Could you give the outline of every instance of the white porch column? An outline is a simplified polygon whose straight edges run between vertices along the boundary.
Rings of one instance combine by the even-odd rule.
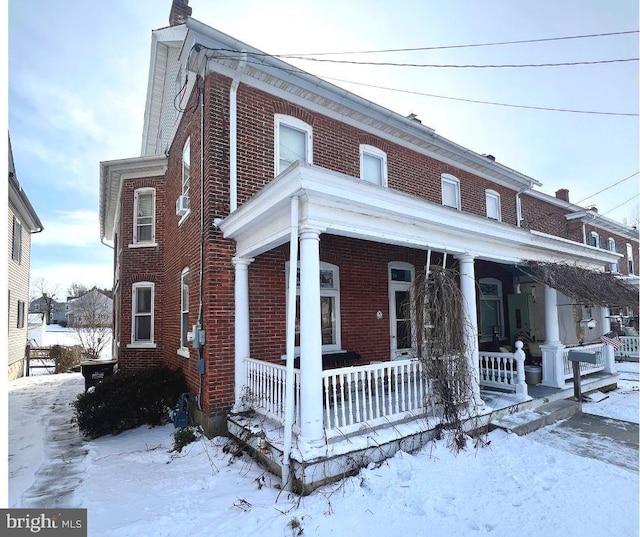
[[[541,384],[547,386],[559,388],[564,387],[565,383],[564,374],[563,353],[564,345],[560,342],[559,327],[559,318],[557,304],[557,290],[545,284],[544,290],[545,330],[546,340],[540,347],[542,354],[542,370],[543,376]]]
[[[248,267],[255,260],[252,258],[241,258],[235,257],[231,260],[235,268],[235,327],[234,331],[235,339],[235,403],[232,411],[239,412],[246,410],[242,401],[243,394],[243,390],[246,384],[244,360],[250,357],[250,335],[249,326],[250,322],[249,305],[249,288]]]
[[[480,396],[478,335],[477,316],[476,286],[474,266],[474,257],[468,253],[462,255],[456,256],[459,261],[460,279],[460,286],[464,301],[464,312],[467,329],[467,343],[469,350],[470,370],[473,376],[472,385],[474,402],[479,406],[483,406],[484,404]]]
[[[613,374],[617,373],[615,362],[615,349],[610,345],[604,345],[604,361],[605,367],[603,372]],[[611,325],[609,317],[609,309],[606,307],[600,307],[598,308],[601,331],[602,335],[606,334],[611,331]]]
[[[300,231],[300,374],[301,378],[300,397],[301,427],[300,442],[310,447],[319,446],[324,438],[322,395],[322,345],[321,322],[319,240],[320,230],[304,227]]]

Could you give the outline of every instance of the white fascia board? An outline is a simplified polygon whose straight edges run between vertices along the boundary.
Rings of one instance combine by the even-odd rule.
[[[288,240],[288,210],[290,197],[296,195],[302,200],[301,222],[324,232],[372,241],[424,249],[430,248],[455,254],[469,253],[479,258],[508,263],[520,263],[528,260],[578,262],[595,267],[617,260],[617,254],[548,235],[532,233],[528,230],[455,210],[408,195],[314,166],[297,164],[292,166],[223,221],[220,226],[224,236],[238,241],[238,255],[252,257]]]
[[[599,229],[620,235],[631,240],[638,240],[638,231],[613,220],[605,217],[594,211],[586,209],[582,210],[574,213],[566,214],[565,217],[568,221],[574,220],[578,220],[584,223],[587,223]]]
[[[423,154],[479,176],[487,180],[511,189],[520,190],[541,184],[536,180],[500,164],[435,134],[433,129],[374,103],[299,69],[212,28],[190,17],[186,24],[190,31],[181,55],[187,55],[195,43],[215,49],[243,50],[258,56],[246,67],[242,82],[289,101]],[[215,60],[209,60],[209,70],[233,78],[236,60],[231,52],[220,52]]]

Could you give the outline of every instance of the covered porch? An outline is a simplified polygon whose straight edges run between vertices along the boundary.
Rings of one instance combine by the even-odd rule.
[[[521,344],[508,349],[481,350],[482,326],[478,327],[477,263],[514,266],[529,260],[548,261],[568,260],[593,268],[612,262],[616,254],[454,210],[409,195],[316,167],[297,163],[283,173],[219,225],[225,237],[236,240],[235,275],[235,405],[228,421],[229,432],[252,447],[276,473],[283,472],[298,490],[306,491],[401,449],[414,450],[437,434],[441,411],[431,395],[433,387],[411,350],[413,325],[399,308],[410,292],[410,282],[416,272],[427,270],[434,261],[444,266],[455,263],[464,300],[469,367],[473,374],[473,404],[468,407],[467,428],[475,429],[504,413],[536,405],[525,381],[525,355]],[[370,329],[356,306],[339,316],[339,303],[355,296],[356,275],[320,259],[320,243],[327,237],[347,238],[353,251],[361,244],[363,258],[371,248],[402,247],[422,263],[384,259],[386,306],[370,312],[379,323]],[[286,305],[277,314],[286,326],[286,352],[275,356],[263,341],[252,345],[258,326],[249,283],[252,266],[269,275],[262,261],[288,245],[288,262],[281,279],[286,279]],[[572,374],[559,336],[557,298],[554,288],[544,286],[544,342],[540,345],[543,377],[540,384],[559,393],[566,389]],[[346,353],[355,350],[343,342],[375,337],[387,325],[387,339],[376,346],[384,352],[362,356],[353,366],[323,367],[323,355]],[[593,344],[599,361],[581,374],[602,373],[604,384],[615,384],[613,354],[603,345]],[[337,283],[351,278],[349,293]],[[356,291],[365,297],[368,291],[366,284]],[[330,260],[332,251],[323,253]]]

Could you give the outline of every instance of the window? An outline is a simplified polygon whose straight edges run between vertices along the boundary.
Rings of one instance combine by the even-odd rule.
[[[181,327],[180,344],[181,350],[187,350],[188,348],[187,334],[189,326],[188,324],[189,304],[189,269],[185,268],[182,272],[181,279],[181,314],[180,323]]]
[[[483,278],[479,280],[480,298],[480,334],[482,340],[492,340],[495,333],[499,337],[504,337],[504,318],[502,288],[502,282],[493,278]]]
[[[616,252],[616,244],[615,239],[611,238],[607,238],[607,249],[612,252]],[[612,272],[616,273],[619,271],[617,263],[611,263],[610,262],[609,267],[610,272]]]
[[[373,146],[362,144],[360,147],[360,179],[382,186],[387,186],[387,160],[386,153]]]
[[[149,188],[144,189],[139,189],[135,191],[134,208],[134,223],[133,240],[134,244],[155,244],[155,189]]]
[[[153,338],[154,318],[154,284],[149,282],[140,282],[133,285],[132,292],[132,346],[155,346]]]
[[[21,300],[17,300],[17,328],[24,328],[25,324],[25,302]]]
[[[190,138],[187,139],[183,148],[182,159],[182,188],[181,193],[185,196],[189,196],[190,169]]]
[[[494,191],[490,190],[486,190],[485,194],[486,200],[486,211],[487,217],[501,222],[501,213],[500,194]]]
[[[632,248],[631,244],[627,243],[626,246],[627,259],[628,269],[628,274],[633,276],[634,272],[634,268],[633,259]]]
[[[523,218],[522,213],[522,201],[520,196],[516,194],[516,211],[517,227],[521,227],[522,222]]]
[[[341,349],[340,324],[340,300],[339,277],[339,267],[328,263],[320,262],[320,283],[321,318],[322,340],[322,352],[336,351]],[[299,352],[300,340],[300,275],[298,268],[297,281],[296,316],[295,327],[295,340],[296,352]],[[288,281],[289,262],[286,265],[286,276]]]
[[[460,211],[460,184],[457,178],[449,174],[442,174],[441,178],[442,194],[442,204],[445,206],[454,208]]]
[[[599,238],[598,234],[595,232],[590,232],[589,237],[589,245],[598,248],[600,247]]]
[[[12,253],[12,259],[20,263],[21,261],[22,239],[22,226],[19,220],[14,216],[13,219],[13,230]]]
[[[294,162],[299,161],[306,163],[312,163],[312,127],[309,125],[295,118],[281,115],[275,115],[275,175],[278,175]]]

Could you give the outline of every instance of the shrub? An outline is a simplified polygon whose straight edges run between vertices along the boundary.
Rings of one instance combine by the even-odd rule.
[[[174,432],[174,446],[172,450],[176,452],[181,453],[182,449],[186,446],[193,442],[197,441],[200,435],[200,430],[196,427],[182,427]]]
[[[168,418],[169,410],[175,406],[179,394],[188,390],[187,386],[181,371],[173,371],[166,368],[154,368],[140,371],[121,372],[105,378],[90,391],[79,395],[73,404],[79,429],[86,437],[95,438],[108,434],[115,434],[147,424],[153,426],[160,425]]]
[[[53,345],[50,350],[49,357],[55,361],[55,373],[61,373],[69,371],[73,368],[79,366],[82,360],[81,347],[79,346],[69,346]]]

